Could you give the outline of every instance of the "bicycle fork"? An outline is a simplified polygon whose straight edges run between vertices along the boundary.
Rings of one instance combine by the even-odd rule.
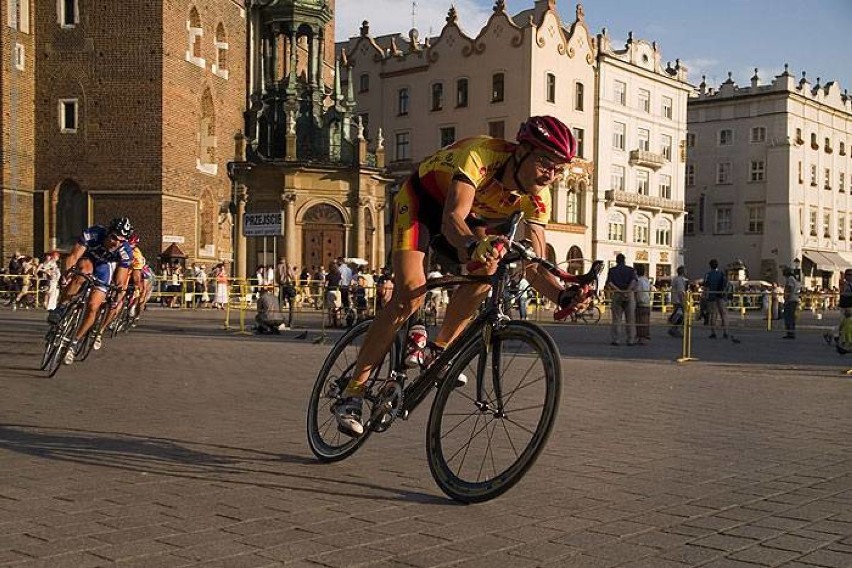
[[[475,405],[482,413],[491,412],[497,418],[504,418],[504,407],[502,393],[502,385],[500,373],[501,365],[502,346],[500,342],[492,342],[493,335],[496,326],[492,324],[486,326],[483,330],[483,336],[484,348],[480,354],[477,362],[476,383],[476,396]],[[485,389],[485,378],[489,356],[493,391],[493,400],[489,402]]]

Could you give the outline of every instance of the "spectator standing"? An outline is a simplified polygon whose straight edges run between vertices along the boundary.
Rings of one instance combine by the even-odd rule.
[[[207,289],[207,285],[208,277],[205,265],[201,264],[196,269],[194,273],[195,308],[197,308],[203,304],[206,306],[209,302],[209,295]]]
[[[59,280],[61,276],[61,271],[58,265],[59,253],[55,252],[51,252],[45,256],[45,260],[41,265],[38,270],[48,282],[48,285],[44,300],[44,305],[47,310],[55,310],[59,294]]]
[[[352,269],[347,265],[343,257],[339,257],[337,260],[337,266],[340,276],[340,284],[341,300],[344,307],[350,307],[349,289],[352,283],[353,277]]]
[[[801,286],[792,269],[786,267],[783,272],[785,277],[784,296],[784,321],[786,333],[783,337],[785,339],[795,339],[796,317],[800,299]]]
[[[671,326],[668,333],[674,337],[682,337],[681,327],[683,323],[687,298],[687,294],[688,282],[685,276],[685,268],[681,266],[677,268],[677,276],[672,280],[671,289],[671,302],[673,306],[673,310],[669,320]]]
[[[616,266],[611,268],[608,272],[605,287],[611,294],[611,345],[619,346],[619,329],[623,326],[625,330],[624,334],[627,344],[632,346],[635,342],[635,294],[637,283],[636,271],[625,264],[625,256],[620,252],[616,257]]]
[[[216,284],[214,303],[214,307],[223,311],[228,303],[228,277],[227,272],[223,263],[219,263],[214,267],[213,272]]]
[[[718,267],[718,261],[712,258],[708,263],[710,270],[705,276],[703,283],[704,291],[711,330],[710,338],[717,338],[716,331],[717,319],[721,319],[721,325],[723,332],[723,338],[728,338],[727,323],[727,308],[728,282],[726,276]]]
[[[326,288],[325,301],[325,307],[327,308],[329,317],[329,325],[336,327],[339,326],[340,321],[339,319],[341,306],[343,306],[341,288],[342,277],[339,269],[340,265],[332,261],[329,265],[329,271],[325,279]]]
[[[288,306],[288,317],[287,326],[292,327],[294,319],[295,300],[297,295],[296,282],[293,267],[289,266],[285,258],[281,257],[275,271],[275,275],[279,288],[279,301],[282,309],[286,302]]]
[[[640,346],[651,339],[650,334],[651,294],[652,287],[650,281],[646,275],[644,265],[639,265],[636,269],[637,278],[636,283],[636,312],[635,319],[637,342]]]

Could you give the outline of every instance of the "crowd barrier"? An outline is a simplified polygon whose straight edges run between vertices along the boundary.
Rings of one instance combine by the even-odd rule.
[[[262,284],[253,278],[245,279],[229,278],[225,283],[224,303],[216,292],[217,284],[211,277],[204,286],[190,280],[176,281],[167,277],[156,277],[149,303],[178,310],[196,309],[200,307],[215,307],[223,310],[222,328],[226,331],[243,334],[249,333],[253,326],[257,300]],[[364,302],[356,308],[354,294],[350,293],[352,308],[336,309],[326,305],[326,292],[317,281],[297,283],[293,311],[296,326],[316,326],[318,316],[321,331],[317,342],[325,341],[327,329],[345,324],[347,314],[358,320],[375,315],[380,292],[376,287],[364,288]],[[726,305],[729,321],[738,332],[776,331],[783,328],[782,313],[784,299],[774,292],[734,292]],[[829,333],[841,318],[837,308],[839,296],[835,293],[802,293],[798,315],[807,317],[808,323],[798,328],[800,333]],[[26,279],[16,275],[0,274],[0,304],[11,305],[17,297],[19,308],[44,309],[49,282],[42,279]],[[694,360],[692,349],[693,330],[701,312],[701,293],[689,293],[680,330],[683,340],[677,360],[683,362]],[[652,291],[651,296],[652,315],[651,328],[670,329],[667,317],[673,310],[669,291]],[[527,292],[527,319],[542,323],[552,322],[553,304],[531,290]],[[602,291],[596,303],[603,314],[598,325],[610,325],[610,292]],[[439,296],[433,324],[440,324],[446,305],[446,296]],[[290,308],[281,305],[282,311],[274,318],[284,320]],[[558,325],[589,325],[580,321],[567,321]],[[272,291],[278,297],[280,289],[276,284]],[[519,311],[516,305],[512,315],[517,318]]]

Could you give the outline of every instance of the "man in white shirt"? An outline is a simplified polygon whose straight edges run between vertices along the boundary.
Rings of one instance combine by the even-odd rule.
[[[785,277],[784,298],[784,318],[786,333],[783,337],[785,339],[795,339],[796,317],[800,299],[801,286],[794,274],[793,270],[788,267],[784,269],[783,273]]]
[[[350,307],[350,300],[349,289],[352,282],[352,278],[353,274],[351,268],[346,263],[343,257],[338,257],[337,263],[341,279],[340,282],[340,289],[343,306]]]

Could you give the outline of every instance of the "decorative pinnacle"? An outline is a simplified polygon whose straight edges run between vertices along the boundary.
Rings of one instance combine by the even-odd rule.
[[[505,0],[496,0],[493,9],[494,12],[505,12]]]
[[[454,5],[451,5],[447,15],[446,20],[447,24],[456,24],[458,17],[456,9]]]
[[[360,29],[360,35],[364,37],[368,36],[369,34],[369,23],[367,20],[363,20],[362,25]]]

